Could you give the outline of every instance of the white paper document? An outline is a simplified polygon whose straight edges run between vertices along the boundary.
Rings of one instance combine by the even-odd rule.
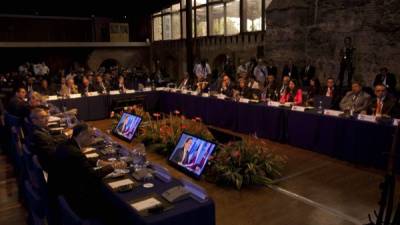
[[[96,153],[90,153],[85,155],[87,159],[88,158],[96,158],[100,156]]]
[[[113,189],[114,189],[127,185],[134,184],[134,182],[132,180],[128,179],[125,179],[121,180],[113,182],[108,183],[109,186]]]
[[[132,207],[138,211],[142,211],[162,204],[161,202],[154,198],[148,198],[148,199],[131,204]]]

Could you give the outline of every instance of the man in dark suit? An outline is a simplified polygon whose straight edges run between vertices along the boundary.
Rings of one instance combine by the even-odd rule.
[[[275,78],[277,75],[277,68],[274,63],[272,59],[271,58],[267,67],[268,75],[273,75]]]
[[[9,101],[7,111],[11,114],[18,117],[23,118],[29,115],[30,108],[28,102],[26,101],[25,100],[27,93],[25,89],[26,88],[21,87],[16,89],[15,96]]]
[[[339,89],[335,86],[335,81],[333,77],[328,77],[327,81],[326,82],[326,87],[324,87],[322,91],[322,95],[331,99],[331,103],[330,108],[333,109],[339,109],[339,103],[341,99],[339,98],[341,98]]]
[[[391,73],[389,73],[388,69],[384,67],[384,68],[381,69],[379,74],[376,75],[373,85],[375,86],[379,84],[384,84],[382,85],[386,86],[387,92],[394,94],[396,90],[396,85],[397,83],[395,75]]]
[[[218,93],[226,95],[228,97],[232,97],[233,95],[233,85],[229,76],[225,74],[226,75],[223,75],[222,81],[219,86],[218,89]]]
[[[288,60],[290,61],[286,64],[285,65],[283,69],[282,76],[289,76],[290,79],[293,79],[298,81],[299,79],[297,66],[294,64],[292,60]]]
[[[192,145],[192,138],[187,138],[185,141],[184,145],[176,150],[176,154],[173,156],[172,160],[176,162],[181,165],[183,165],[188,164],[189,158],[189,151]]]
[[[49,117],[48,113],[43,107],[38,107],[31,110],[30,119],[31,122],[30,126],[30,130],[28,138],[28,143],[29,149],[33,154],[37,155],[40,163],[43,169],[48,173],[50,162],[51,162],[56,149],[57,144],[62,143],[60,142],[66,141],[66,137],[63,135],[52,136],[49,131],[47,126]]]
[[[397,115],[395,115],[396,107],[396,100],[387,93],[387,89],[385,85],[381,84],[377,84],[375,87],[375,93],[376,97],[372,99],[368,107],[367,112],[370,115],[374,115],[378,117],[383,116],[388,116],[392,117]]]
[[[49,178],[48,183],[50,195],[53,198],[59,195],[63,195],[73,210],[82,218],[97,218],[108,214],[104,210],[105,204],[99,189],[101,178],[112,172],[116,168],[123,168],[127,165],[122,162],[106,162],[101,160],[87,159],[83,153],[84,148],[89,146],[92,142],[92,131],[87,124],[78,124],[73,129],[72,137],[65,142],[57,146],[54,156],[54,161],[51,165],[49,172]],[[95,166],[99,166],[99,169],[94,169]]]
[[[40,86],[37,88],[37,92],[38,92],[42,95],[47,96],[54,95],[55,93],[54,89],[53,88],[49,86],[48,81],[46,79],[42,79],[40,82]]]
[[[91,92],[95,91],[94,87],[91,85],[89,80],[85,75],[82,79],[82,83],[79,88],[79,93],[81,93],[83,95],[87,96],[89,92]]]
[[[303,87],[308,87],[309,85],[310,80],[315,77],[315,73],[316,71],[314,66],[312,65],[311,60],[307,60],[307,62],[304,68],[303,67],[300,73],[300,78],[302,82]]]
[[[108,88],[101,75],[97,75],[96,77],[96,81],[93,85],[94,90],[98,92],[98,93],[102,93],[103,94],[107,93]]]

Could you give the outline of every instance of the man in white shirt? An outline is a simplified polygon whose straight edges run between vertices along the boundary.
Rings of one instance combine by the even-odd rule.
[[[207,77],[211,74],[211,70],[209,64],[205,61],[207,60],[203,59],[200,64],[197,64],[194,69],[194,72],[198,80],[198,81],[202,81],[207,80]]]
[[[267,69],[262,59],[258,59],[258,63],[256,67],[255,68],[253,73],[255,78],[258,82],[261,87],[265,87],[264,86],[266,80],[266,76],[268,75],[268,73]]]

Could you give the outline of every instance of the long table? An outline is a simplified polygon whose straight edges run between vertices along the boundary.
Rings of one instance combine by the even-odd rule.
[[[194,96],[186,94],[158,91],[137,93],[129,95],[89,97],[85,99],[74,99],[64,100],[68,107],[79,108],[81,119],[91,120],[108,118],[112,98],[129,99],[139,95],[143,96],[145,109],[151,112],[161,112],[168,113],[178,110],[188,117],[199,117],[207,124],[246,134],[251,134],[264,138],[288,144],[320,153],[353,163],[378,168],[385,168],[387,159],[387,153],[390,149],[394,130],[393,126],[329,116],[308,112],[299,112],[284,108],[266,106],[265,104],[255,104],[241,103],[209,97]]]
[[[101,189],[107,202],[109,203],[113,212],[109,214],[112,215],[115,220],[115,224],[125,225],[129,225],[133,224],[138,225],[184,225],[188,224],[199,225],[215,225],[215,208],[213,200],[209,198],[204,201],[200,202],[191,198],[186,199],[173,203],[171,208],[164,211],[146,216],[141,215],[129,205],[134,201],[152,195],[156,194],[161,197],[161,194],[171,188],[176,186],[181,185],[180,181],[174,178],[170,182],[165,182],[155,177],[146,182],[152,183],[155,187],[149,188],[142,187],[145,182],[137,181],[129,174],[127,174],[123,177],[119,178],[105,178],[103,187]],[[132,190],[127,192],[117,192],[111,189],[107,184],[108,183],[127,178],[138,183]],[[116,153],[103,155],[100,148],[98,152],[103,161],[111,157],[129,156],[129,150],[117,144],[115,145],[118,146]],[[97,136],[102,137],[110,142],[114,142],[107,135],[97,130]],[[132,173],[134,168],[130,168]]]

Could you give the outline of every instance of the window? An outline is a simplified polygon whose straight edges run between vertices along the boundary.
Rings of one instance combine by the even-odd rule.
[[[207,0],[196,0],[196,6],[198,6],[203,5],[207,3]],[[193,2],[192,0],[192,4],[193,6]]]
[[[200,37],[207,36],[207,24],[206,11],[206,7],[201,7],[196,9],[196,37]]]
[[[262,4],[261,0],[244,0],[244,10],[243,15],[244,13],[244,20],[247,33],[248,32],[256,31],[260,31],[262,26]]]
[[[169,14],[165,15],[164,14],[162,24],[163,30],[162,28],[163,32],[163,40],[170,40],[172,38],[171,25],[171,15]]]
[[[160,16],[156,17],[154,17],[153,20],[153,40],[156,41],[162,40],[162,21]]]
[[[182,6],[182,9],[185,9],[186,7],[186,0],[182,0],[181,2]],[[194,5],[194,0],[192,0],[192,8]]]
[[[226,3],[226,35],[232,35],[239,34],[240,32],[240,0],[236,0]],[[273,0],[269,0],[271,1]]]
[[[180,14],[179,12],[177,13],[173,13],[172,16],[172,39],[180,39],[181,37],[181,25]]]
[[[224,8],[224,4],[214,4],[216,5],[209,6],[209,21],[210,31],[210,35],[224,35],[225,31],[225,23]]]

